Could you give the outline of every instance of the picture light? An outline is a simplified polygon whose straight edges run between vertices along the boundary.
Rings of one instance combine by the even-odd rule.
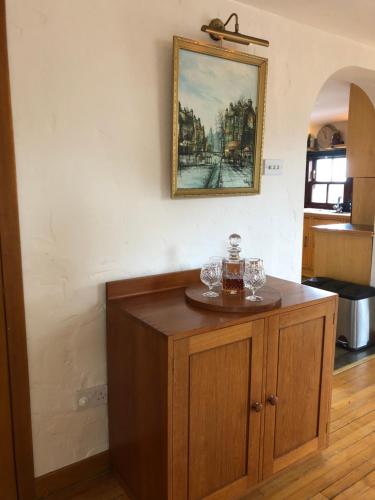
[[[262,39],[242,34],[239,31],[239,27],[238,16],[236,13],[232,13],[224,24],[219,18],[212,19],[208,25],[203,25],[201,28],[202,31],[208,33],[211,38],[216,41],[225,40],[246,45],[255,44],[267,47],[269,46],[269,41]],[[232,18],[235,17],[235,31],[231,31],[224,29]]]

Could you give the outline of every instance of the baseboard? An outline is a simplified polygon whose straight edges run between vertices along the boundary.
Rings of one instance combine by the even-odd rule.
[[[96,477],[109,471],[110,467],[109,451],[107,451],[100,453],[47,474],[36,478],[35,483],[36,494],[38,499],[43,499],[73,485]]]

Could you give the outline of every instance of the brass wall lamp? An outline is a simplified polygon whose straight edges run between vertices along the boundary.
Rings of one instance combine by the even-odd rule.
[[[255,44],[267,47],[269,46],[269,41],[262,39],[242,34],[239,31],[239,27],[238,16],[236,13],[232,13],[224,24],[222,20],[216,18],[211,20],[208,26],[204,24],[201,28],[202,31],[208,33],[211,38],[216,41],[225,40],[246,45]],[[232,18],[235,17],[235,31],[230,31],[225,29],[225,28]]]

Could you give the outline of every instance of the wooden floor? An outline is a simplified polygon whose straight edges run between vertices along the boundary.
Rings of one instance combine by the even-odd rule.
[[[334,376],[334,385],[331,424],[331,434],[330,447],[319,455],[311,458],[270,480],[242,499],[244,500],[263,499],[295,499],[299,500],[310,499],[375,499],[375,358],[365,363],[338,374]],[[80,492],[70,494],[66,493],[59,499],[92,500],[112,500],[117,499],[128,500],[116,480],[112,476],[107,476],[81,488]]]

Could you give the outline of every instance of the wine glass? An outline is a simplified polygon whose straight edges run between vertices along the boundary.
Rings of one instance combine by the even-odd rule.
[[[262,259],[256,258],[251,258],[246,261],[245,266],[245,270],[243,278],[245,287],[250,289],[252,291],[252,295],[247,296],[245,300],[256,301],[262,301],[263,297],[255,295],[255,291],[260,288],[264,286],[266,282],[266,277],[263,263]]]
[[[209,291],[203,293],[202,295],[208,297],[215,297],[219,296],[219,293],[213,291],[212,289],[214,286],[218,286],[221,282],[222,273],[221,270],[221,263],[213,261],[215,262],[209,262],[203,265],[201,269],[200,276],[202,283],[206,285],[209,289]]]

